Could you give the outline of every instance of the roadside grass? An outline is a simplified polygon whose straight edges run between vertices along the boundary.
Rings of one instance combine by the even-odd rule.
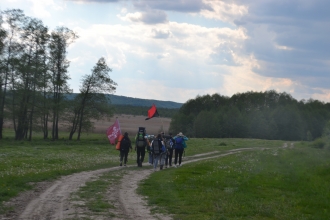
[[[215,151],[223,152],[227,150],[235,149],[240,148],[268,148],[279,147],[284,145],[285,141],[277,140],[270,140],[250,139],[228,138],[219,139],[213,138],[191,138],[186,142],[188,147],[185,150],[185,156],[190,156],[202,153],[210,152]]]
[[[283,220],[300,219],[330,219],[330,159],[330,151],[326,149],[319,149],[311,148],[307,143],[295,143],[295,148],[276,148],[260,150],[247,151],[214,159],[187,164],[177,169],[169,169],[153,173],[150,178],[143,181],[138,189],[138,193],[148,196],[148,204],[157,207],[152,211],[156,212],[171,213],[174,219],[186,220],[195,219],[279,219]],[[268,147],[266,142],[264,147]]]
[[[0,213],[10,210],[10,207],[5,207],[4,202],[16,196],[21,192],[32,188],[34,182],[47,181],[52,180],[63,175],[68,175],[77,172],[88,170],[95,170],[97,169],[118,166],[119,162],[119,153],[114,146],[109,144],[106,135],[96,134],[82,135],[81,141],[61,139],[56,141],[44,140],[36,134],[32,141],[15,141],[11,135],[9,130],[6,129],[5,138],[0,141]],[[135,160],[135,153],[129,153],[128,164],[134,164]]]
[[[81,213],[74,213],[75,217],[72,219],[78,219],[87,218],[87,219],[91,216],[101,216],[111,218],[116,217],[114,210],[116,207],[111,203],[107,197],[108,192],[114,185],[118,183],[126,171],[121,170],[119,171],[114,171],[108,172],[102,175],[98,178],[87,182],[85,186],[80,187],[78,191],[71,194],[71,199],[77,208],[82,208],[84,211]]]

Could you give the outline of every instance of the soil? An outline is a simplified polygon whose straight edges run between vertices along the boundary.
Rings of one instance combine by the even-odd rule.
[[[0,216],[1,220],[18,219],[24,220],[65,219],[80,219],[86,217],[84,210],[78,208],[70,198],[71,194],[76,191],[88,181],[106,172],[118,170],[127,169],[127,167],[118,167],[82,172],[62,177],[53,182],[44,182],[35,184],[34,189],[30,191],[21,194],[7,203],[6,205],[14,207],[14,211],[4,216]],[[147,206],[146,198],[135,193],[140,181],[146,178],[153,172],[153,169],[150,165],[150,169],[146,168],[136,171],[127,170],[121,181],[118,182],[118,185],[113,185],[108,191],[107,198],[114,203],[115,209],[115,217],[110,219],[123,220],[132,219],[136,220],[149,219],[158,219],[167,220],[172,219],[170,215],[166,216],[158,214],[153,214],[150,210],[152,207]],[[251,150],[251,148],[243,148],[229,151],[221,155],[219,152],[212,152],[204,154],[196,155],[192,157],[185,157],[183,164],[224,156],[241,152],[247,150]],[[109,219],[109,217],[95,216],[88,216],[88,219]],[[148,166],[146,162],[143,166]]]

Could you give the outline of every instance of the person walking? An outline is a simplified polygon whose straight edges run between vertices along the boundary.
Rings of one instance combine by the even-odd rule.
[[[153,162],[154,170],[155,172],[159,161],[161,162],[162,153],[164,152],[162,148],[163,148],[164,144],[163,140],[161,136],[161,134],[158,134],[156,138],[151,142],[151,151],[153,155]],[[162,166],[160,166],[160,169],[162,169]]]
[[[124,162],[124,166],[126,166],[128,154],[130,149],[132,151],[131,141],[128,136],[128,133],[126,132],[125,131],[124,136],[120,143],[120,165],[121,167],[123,162]]]
[[[173,166],[172,165],[172,161],[174,146],[175,141],[172,136],[172,133],[169,133],[169,135],[163,135],[164,140],[166,148],[167,153],[166,151],[165,164],[165,168]]]
[[[177,163],[178,161],[178,166],[181,166],[183,152],[186,145],[185,141],[189,140],[188,139],[186,136],[185,137],[181,131],[179,134],[178,134],[174,137],[175,143],[175,158],[174,163],[176,168],[177,167]]]
[[[148,135],[147,138],[147,145],[148,159],[149,165],[151,165],[152,167],[153,163],[153,155],[151,150],[151,146],[152,140],[156,137],[153,135]]]
[[[137,154],[137,165],[138,167],[142,167],[142,164],[144,160],[147,143],[147,140],[146,131],[144,127],[139,127],[138,133],[137,134],[135,138],[135,150]]]

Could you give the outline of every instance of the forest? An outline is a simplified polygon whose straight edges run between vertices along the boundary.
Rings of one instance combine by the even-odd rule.
[[[252,92],[238,93],[230,97],[223,96],[218,94],[198,96],[194,99],[188,100],[173,117],[170,126],[170,131],[182,131],[186,136],[201,138],[250,138],[276,140],[306,140],[310,141],[322,136],[324,129],[330,118],[330,103],[326,103],[316,100],[311,99],[298,101],[289,94],[284,92],[280,93],[273,90],[262,92]]]
[[[113,116],[113,109],[106,95],[113,93],[116,89],[117,84],[110,78],[109,74],[112,70],[107,65],[103,56],[99,59],[89,74],[82,76],[79,92],[71,101],[66,98],[72,91],[68,83],[70,76],[68,69],[70,65],[67,55],[68,48],[78,37],[77,33],[63,26],[50,30],[45,26],[41,20],[27,16],[19,9],[11,9],[0,12],[0,139],[3,139],[3,127],[4,121],[11,121],[14,127],[16,140],[32,140],[33,131],[42,131],[44,139],[50,138],[54,140],[59,139],[59,124],[63,125],[68,129],[70,141],[76,134],[79,141],[82,131],[87,131],[93,128],[92,120]]]

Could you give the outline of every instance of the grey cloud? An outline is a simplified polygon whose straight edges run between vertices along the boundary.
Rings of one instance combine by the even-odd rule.
[[[150,10],[142,13],[141,22],[148,24],[151,24],[164,23],[168,22],[167,18],[167,14],[163,11],[155,10]]]
[[[110,3],[122,1],[120,0],[67,0],[65,1],[80,2],[86,2],[84,3],[93,2],[106,3]]]
[[[142,12],[140,17],[128,16],[129,19],[134,22],[141,22],[147,24],[151,24],[166,23],[168,22],[167,18],[167,14],[165,12],[157,10],[149,10],[145,12]]]
[[[150,0],[142,0],[137,2],[133,2],[133,3],[135,7],[141,10],[151,8],[151,9],[155,9],[169,11],[190,12],[198,12],[203,9],[212,10],[209,6],[205,5],[202,0]]]
[[[312,85],[308,79],[312,76],[314,79],[313,86],[321,85],[324,89],[329,87],[324,82],[330,83],[325,79],[330,75],[329,63],[330,57],[330,42],[328,39],[330,35],[330,14],[328,10],[330,7],[330,1],[326,0],[306,1],[308,0],[294,0],[290,1],[282,0],[272,0],[268,1],[258,0],[239,1],[237,3],[248,5],[249,10],[248,14],[235,22],[236,26],[243,26],[247,31],[249,38],[245,41],[243,53],[254,55],[261,65],[261,69],[254,69],[260,75],[275,77],[284,77]]]
[[[169,30],[164,30],[152,29],[152,33],[154,38],[161,39],[165,39],[170,37],[171,33]]]

